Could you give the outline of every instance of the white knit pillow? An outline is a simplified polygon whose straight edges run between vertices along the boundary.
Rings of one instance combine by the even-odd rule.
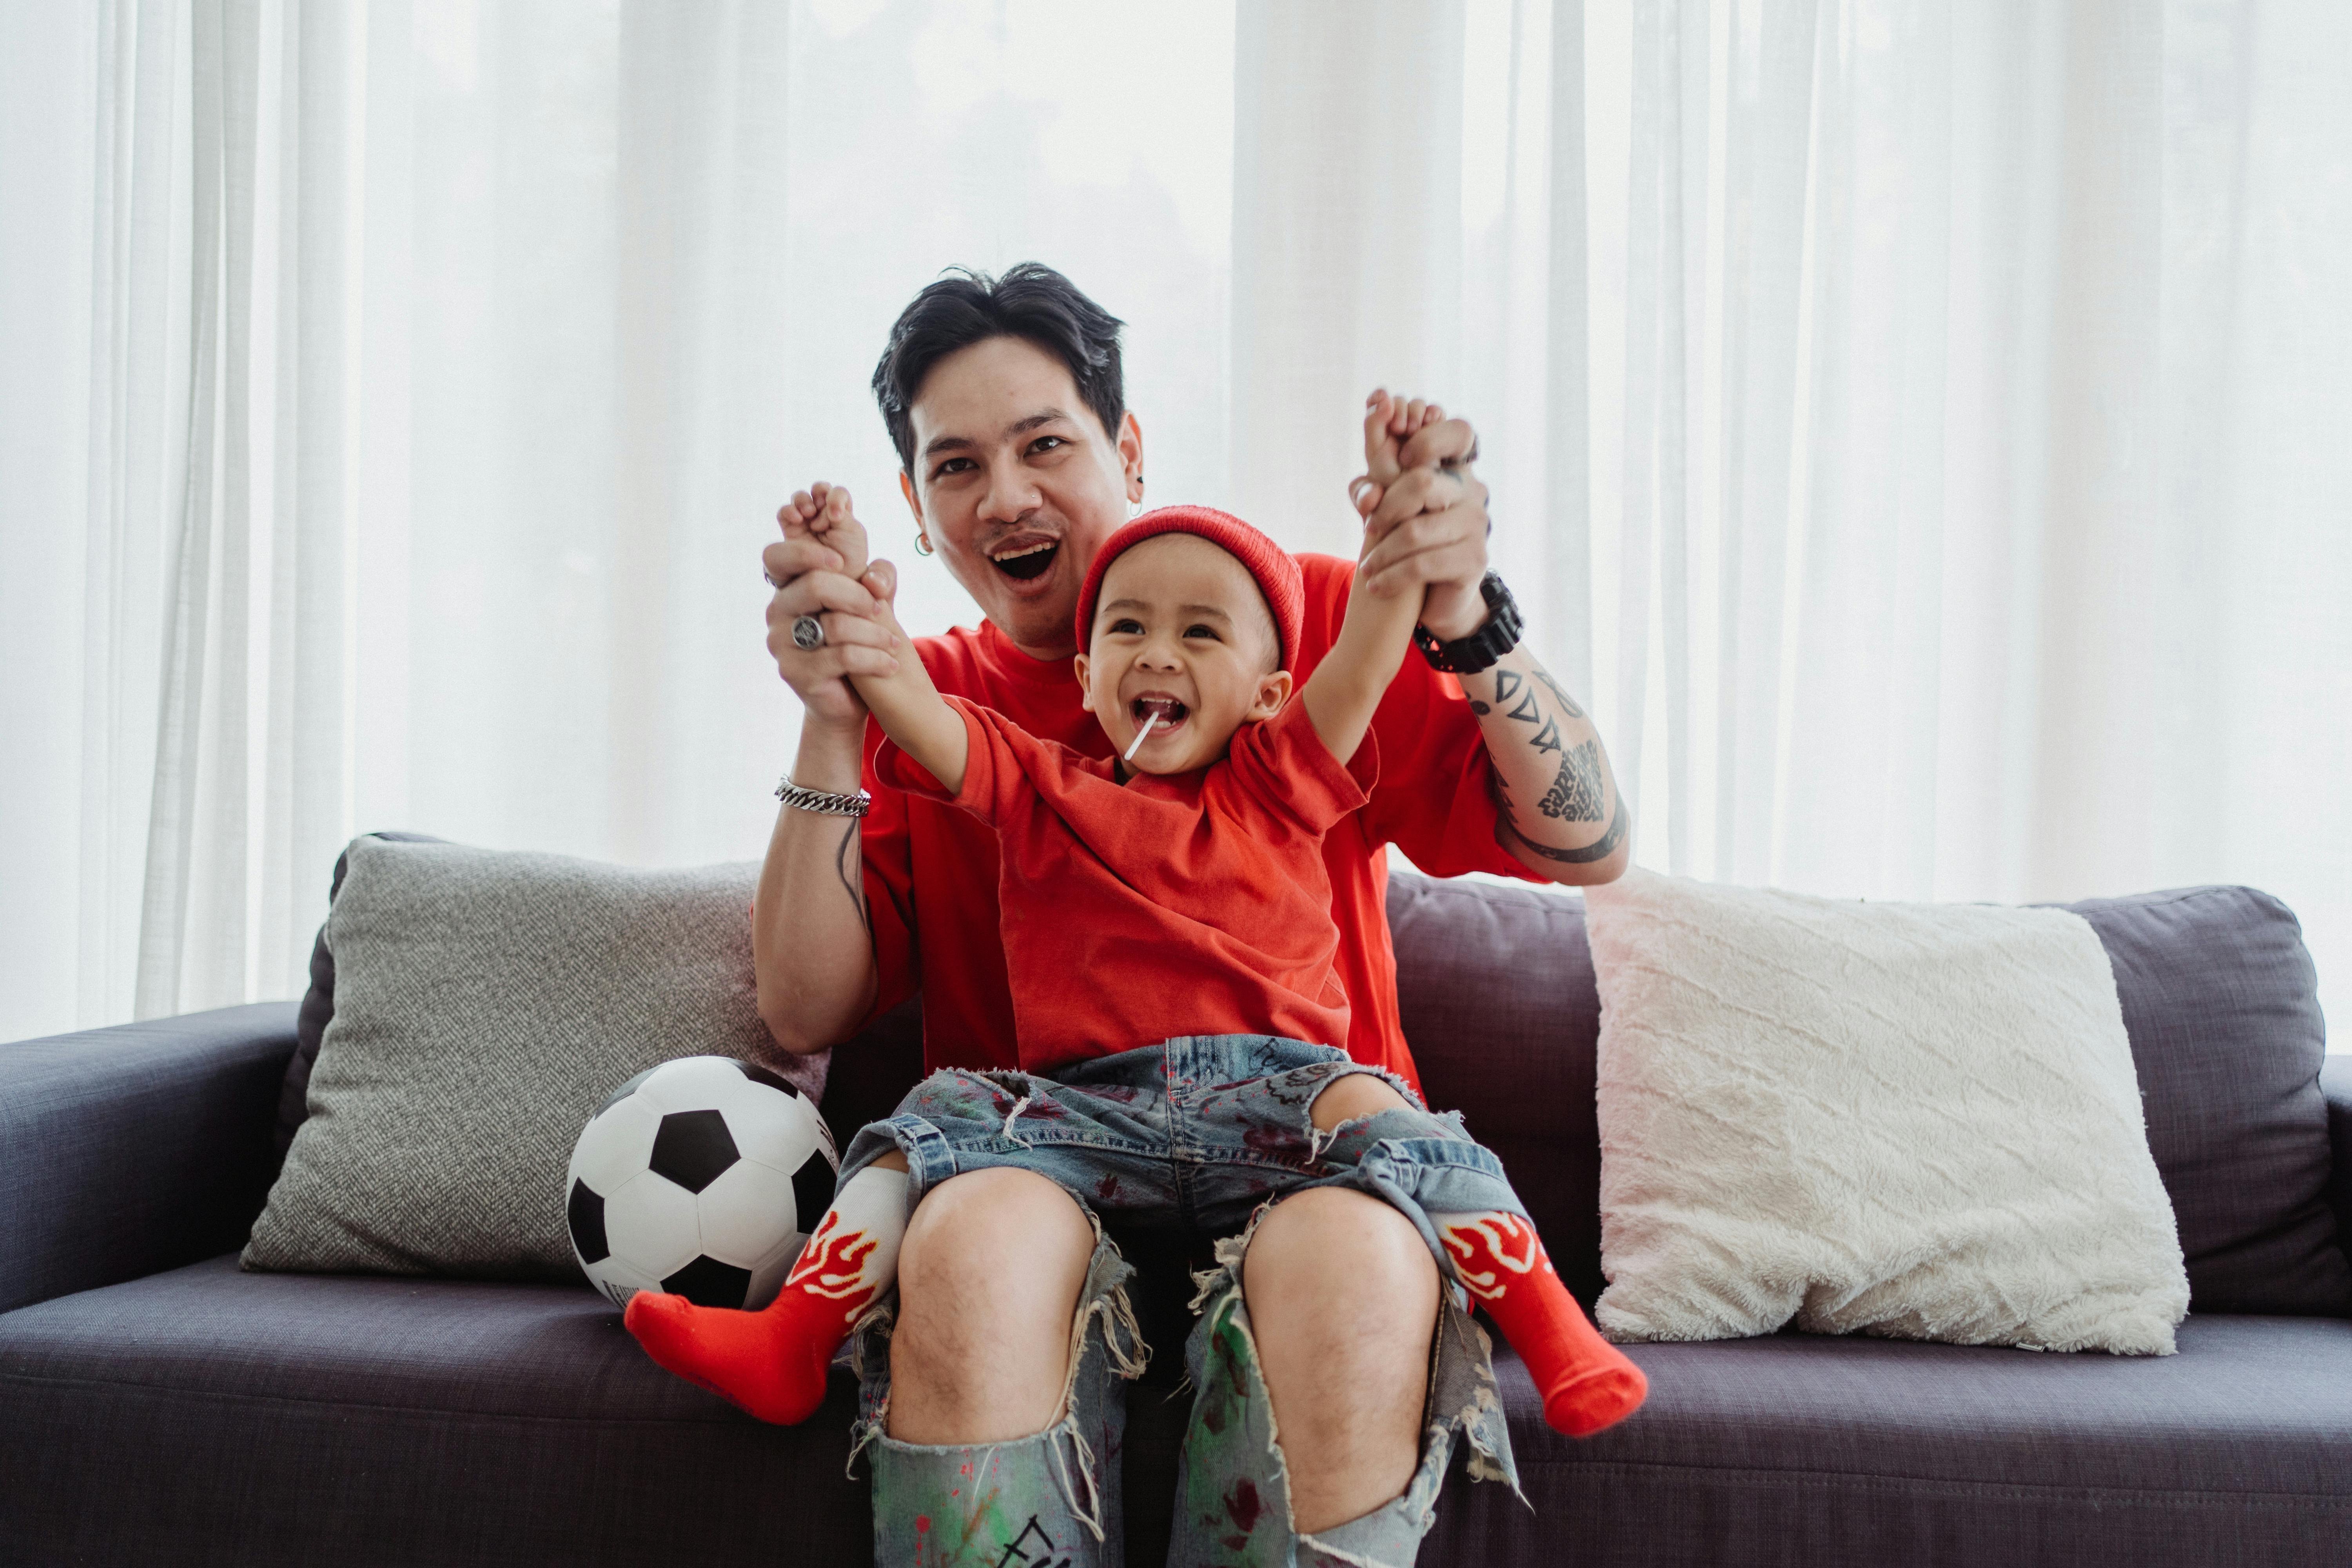
[[[1595,1315],[1616,1341],[1685,1341],[1767,1334],[1782,1327],[2050,1350],[2168,1355],[2189,1297],[2171,1207],[2147,1146],[2137,1078],[2106,952],[2088,923],[2068,911],[1987,906],[1865,903],[1700,883],[1639,871],[1585,895],[1602,1011],[1597,1060],[1605,1289]]]

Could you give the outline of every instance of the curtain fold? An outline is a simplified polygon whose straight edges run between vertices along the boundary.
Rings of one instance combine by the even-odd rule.
[[[1270,0],[1241,5],[1236,16],[1234,101],[1231,504],[1242,515],[1269,520],[1291,547],[1355,557],[1358,525],[1345,486],[1362,468],[1361,409],[1366,394],[1381,379],[1399,390],[1447,386],[1459,377],[1464,11],[1459,0],[1375,6],[1332,5],[1322,0]]]
[[[2302,916],[2328,1000],[2352,995],[2352,537],[2351,10],[2326,0],[1302,0],[1115,11],[1066,0],[901,5],[419,0],[0,0],[0,1037],[294,993],[336,846],[369,826],[655,863],[756,854],[797,717],[764,658],[755,555],[784,496],[819,477],[849,483],[917,626],[972,618],[937,562],[919,562],[865,379],[896,310],[944,265],[1052,261],[1123,318],[1152,499],[1229,505],[1294,547],[1352,553],[1360,404],[1373,384],[1436,395],[1480,426],[1497,563],[1527,608],[1535,647],[1593,709],[1636,805],[1639,858],[1687,874],[1876,898],[2036,900],[2225,879],[2269,888]]]

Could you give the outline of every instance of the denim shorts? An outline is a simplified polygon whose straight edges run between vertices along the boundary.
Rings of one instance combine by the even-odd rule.
[[[1430,1520],[1457,1434],[1468,1438],[1471,1475],[1518,1488],[1485,1333],[1475,1325],[1429,1213],[1525,1211],[1493,1154],[1469,1138],[1457,1115],[1429,1113],[1402,1082],[1331,1048],[1266,1036],[1188,1037],[1074,1064],[1052,1073],[939,1071],[918,1086],[890,1119],[866,1126],[850,1144],[841,1181],[895,1149],[907,1157],[910,1209],[934,1184],[972,1170],[1008,1167],[1041,1173],[1066,1191],[1095,1225],[1097,1242],[1073,1330],[1069,1380],[1055,1425],[1029,1438],[971,1448],[903,1444],[887,1436],[889,1300],[870,1313],[855,1342],[865,1390],[855,1447],[874,1467],[876,1563],[957,1562],[1108,1564],[1123,1561],[1118,1457],[1124,1430],[1124,1384],[1147,1356],[1124,1288],[1131,1271],[1102,1228],[1216,1238],[1214,1268],[1196,1276],[1198,1317],[1186,1353],[1196,1401],[1181,1459],[1170,1563],[1410,1563]],[[1305,1537],[1292,1531],[1286,1479],[1241,1289],[1242,1257],[1266,1205],[1315,1186],[1348,1186],[1387,1201],[1415,1225],[1450,1288],[1442,1291],[1421,1466],[1403,1494],[1363,1518]],[[1314,1100],[1340,1077],[1379,1073],[1409,1104],[1321,1131],[1311,1121]]]

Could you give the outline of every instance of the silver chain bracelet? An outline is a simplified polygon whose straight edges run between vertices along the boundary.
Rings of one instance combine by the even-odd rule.
[[[862,817],[871,810],[871,795],[862,787],[853,793],[836,793],[814,790],[796,784],[787,775],[781,779],[774,794],[784,806],[825,815]]]

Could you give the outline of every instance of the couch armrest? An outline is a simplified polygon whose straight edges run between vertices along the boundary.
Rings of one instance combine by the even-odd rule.
[[[2324,1058],[2319,1080],[2326,1104],[2332,1162],[2328,1195],[2336,1214],[2337,1243],[2352,1257],[2352,1054],[2334,1054]]]
[[[0,1045],[0,1149],[7,1152],[7,1179],[0,1184],[0,1311],[176,1267],[241,1245],[277,1170],[272,1131],[279,1087],[295,1039],[297,1005],[284,1001]]]

